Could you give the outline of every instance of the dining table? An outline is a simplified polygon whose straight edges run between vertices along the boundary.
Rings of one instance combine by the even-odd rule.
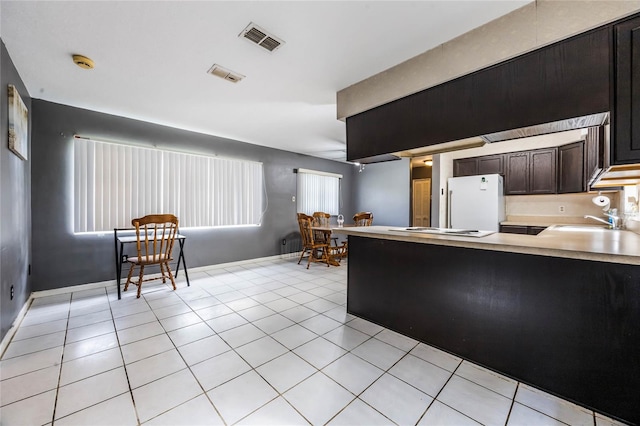
[[[329,260],[329,264],[333,266],[340,266],[340,259],[345,256],[343,251],[336,253],[337,249],[342,247],[337,244],[337,237],[333,237],[333,233],[340,234],[341,229],[356,226],[356,225],[332,225],[328,226],[312,226],[311,230],[319,232],[323,234],[322,239],[330,245],[332,240],[334,244],[330,249],[328,254]],[[334,254],[331,253],[331,248],[335,249],[334,250]]]
[[[115,271],[118,301],[121,297],[122,264],[127,263],[128,255],[124,253],[125,244],[131,244],[136,243],[138,238],[134,232],[136,228],[114,228]],[[190,284],[186,262],[184,254],[184,247],[187,236],[177,233],[175,239],[178,243],[178,250],[177,263],[174,275],[177,279],[181,264],[182,264],[187,284],[188,287]]]

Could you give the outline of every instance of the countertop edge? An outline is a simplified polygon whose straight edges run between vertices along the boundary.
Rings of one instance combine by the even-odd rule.
[[[542,239],[538,236],[530,235],[506,234],[495,234],[482,238],[407,233],[400,230],[394,230],[392,226],[387,227],[381,226],[366,227],[333,228],[334,233],[371,238],[447,246],[527,254],[574,259],[622,264],[640,265],[640,250],[636,256],[626,253],[612,253],[598,252],[577,247],[563,248],[553,247],[553,243],[560,240],[561,236],[549,236]],[[640,236],[631,232],[627,237],[637,239],[640,245]],[[544,245],[545,241],[551,243]],[[489,237],[494,237],[493,242]]]

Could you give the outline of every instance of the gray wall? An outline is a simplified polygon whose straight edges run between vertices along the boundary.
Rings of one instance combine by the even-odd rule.
[[[367,164],[360,173],[354,166],[354,183],[352,196],[355,201],[355,207],[357,211],[371,211],[374,215],[374,225],[401,226],[409,226],[410,220],[410,191],[411,187],[410,176],[410,160],[406,158],[400,160],[371,164]]]
[[[351,197],[352,165],[249,144],[149,123],[34,99],[32,103],[33,115],[32,160],[32,204],[33,238],[32,282],[34,291],[115,279],[113,233],[74,235],[72,227],[73,211],[73,182],[72,143],[74,134],[100,139],[132,142],[138,144],[263,162],[268,203],[262,226],[254,228],[199,229],[181,230],[186,236],[185,255],[189,267],[201,266],[281,254],[289,249],[281,244],[283,237],[293,238],[298,232],[296,217],[296,204],[291,201],[296,192],[296,176],[293,168],[305,168],[343,174],[343,206],[341,210],[348,218],[355,213]]]
[[[4,338],[7,331],[28,298],[31,291],[28,269],[31,252],[30,180],[31,157],[25,162],[8,149],[8,84],[13,84],[17,89],[30,114],[30,126],[32,116],[31,99],[6,49],[4,43],[0,41],[0,111],[0,215],[1,219],[0,232],[1,251],[0,272],[0,339]],[[15,293],[12,301],[10,297],[10,288],[13,284]]]

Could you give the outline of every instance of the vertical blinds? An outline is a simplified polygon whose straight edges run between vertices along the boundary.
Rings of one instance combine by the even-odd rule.
[[[263,178],[262,163],[234,160],[130,146],[105,142],[76,138],[74,144],[74,232],[108,231],[117,228],[131,227],[131,219],[154,213],[172,213],[179,217],[181,227],[255,225],[261,223]]]
[[[340,175],[319,172],[315,172],[310,170],[299,169],[297,176],[297,211],[310,215],[314,212],[323,212],[335,215],[339,215],[340,185]]]

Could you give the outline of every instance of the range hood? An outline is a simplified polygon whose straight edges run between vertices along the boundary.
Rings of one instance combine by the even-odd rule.
[[[491,143],[543,135],[571,130],[601,126],[609,122],[609,112],[604,112],[547,123],[509,130],[453,141],[397,152],[392,155],[399,157],[417,157],[437,154],[478,147]]]
[[[510,130],[492,133],[480,137],[488,143],[498,142],[515,139],[536,136],[584,128],[601,126],[608,123],[609,113],[599,113],[547,123]]]
[[[613,188],[622,186],[639,185],[640,183],[640,164],[632,164],[628,165],[624,165],[610,166],[602,171],[594,180],[593,184],[590,184],[590,188],[595,189]]]

